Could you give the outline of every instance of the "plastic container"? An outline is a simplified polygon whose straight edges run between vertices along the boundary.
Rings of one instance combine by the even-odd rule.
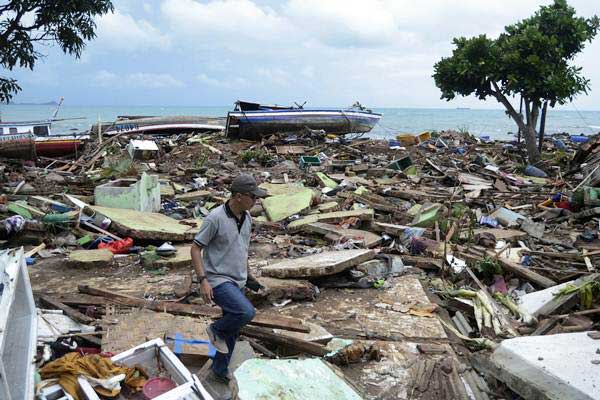
[[[431,139],[431,133],[428,131],[426,131],[419,134],[418,137],[419,142],[422,142],[427,141]]]
[[[156,377],[148,380],[144,385],[142,390],[145,400],[150,400],[163,394],[177,387],[177,384],[172,380],[168,378],[162,377]]]
[[[414,135],[408,134],[401,134],[396,136],[396,138],[402,145],[406,147],[411,146],[418,144],[418,137]]]
[[[321,161],[319,157],[313,156],[302,156],[301,155],[299,164],[300,168],[305,168],[311,166],[317,166],[321,165]]]
[[[412,160],[409,155],[404,157],[396,160],[395,160],[390,163],[389,168],[395,170],[402,171],[413,165]]]

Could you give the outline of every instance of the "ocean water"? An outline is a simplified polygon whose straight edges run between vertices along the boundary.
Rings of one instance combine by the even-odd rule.
[[[417,133],[428,130],[465,130],[477,136],[485,135],[502,140],[508,140],[513,137],[507,133],[517,131],[516,124],[501,110],[467,109],[388,108],[376,108],[372,110],[383,114],[381,121],[367,136],[390,139],[399,133]],[[232,106],[199,107],[149,106],[101,106],[97,107],[64,105],[59,110],[57,118],[67,120],[55,122],[52,128],[54,132],[86,131],[92,124],[96,124],[99,120],[103,122],[113,122],[118,115],[128,115],[151,116],[174,115],[225,116]],[[549,110],[546,123],[546,134],[565,132],[578,135],[590,135],[600,132],[600,111],[581,111]],[[0,114],[3,121],[39,120],[51,117],[56,107],[49,105],[0,105]]]

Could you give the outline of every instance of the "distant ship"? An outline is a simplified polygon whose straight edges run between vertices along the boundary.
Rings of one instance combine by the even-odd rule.
[[[457,110],[469,110],[472,108],[468,107],[456,107]]]

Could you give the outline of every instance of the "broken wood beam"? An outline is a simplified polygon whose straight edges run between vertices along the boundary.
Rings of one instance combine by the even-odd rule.
[[[54,309],[58,309],[62,310],[64,314],[76,321],[86,325],[90,324],[95,321],[95,319],[86,315],[71,307],[66,305],[55,299],[45,295],[41,294],[37,296],[41,303],[48,307],[52,307]]]
[[[144,308],[160,312],[167,312],[175,315],[196,316],[201,316],[216,319],[222,317],[222,312],[218,308],[204,305],[183,304],[164,301],[152,300],[143,299],[107,290],[95,288],[85,285],[79,285],[78,290],[82,293],[104,297],[120,304],[136,307]],[[304,324],[301,320],[295,318],[279,316],[269,316],[259,313],[255,317],[249,324],[266,327],[306,333],[310,332],[310,328]]]
[[[320,357],[322,357],[329,353],[325,346],[320,344],[311,342],[296,338],[275,333],[268,330],[250,326],[246,326],[241,331],[242,335],[261,340],[262,341],[284,346],[294,350]]]
[[[500,257],[498,260],[502,265],[504,269],[520,277],[528,280],[544,288],[548,288],[556,285],[556,282],[535,272],[516,263]],[[486,254],[492,258],[496,256],[496,251],[488,250]]]

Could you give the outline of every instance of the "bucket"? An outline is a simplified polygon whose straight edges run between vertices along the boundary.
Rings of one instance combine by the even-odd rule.
[[[177,384],[172,380],[168,378],[162,377],[155,377],[148,380],[144,385],[142,390],[145,400],[150,400],[163,394],[177,387]]]

